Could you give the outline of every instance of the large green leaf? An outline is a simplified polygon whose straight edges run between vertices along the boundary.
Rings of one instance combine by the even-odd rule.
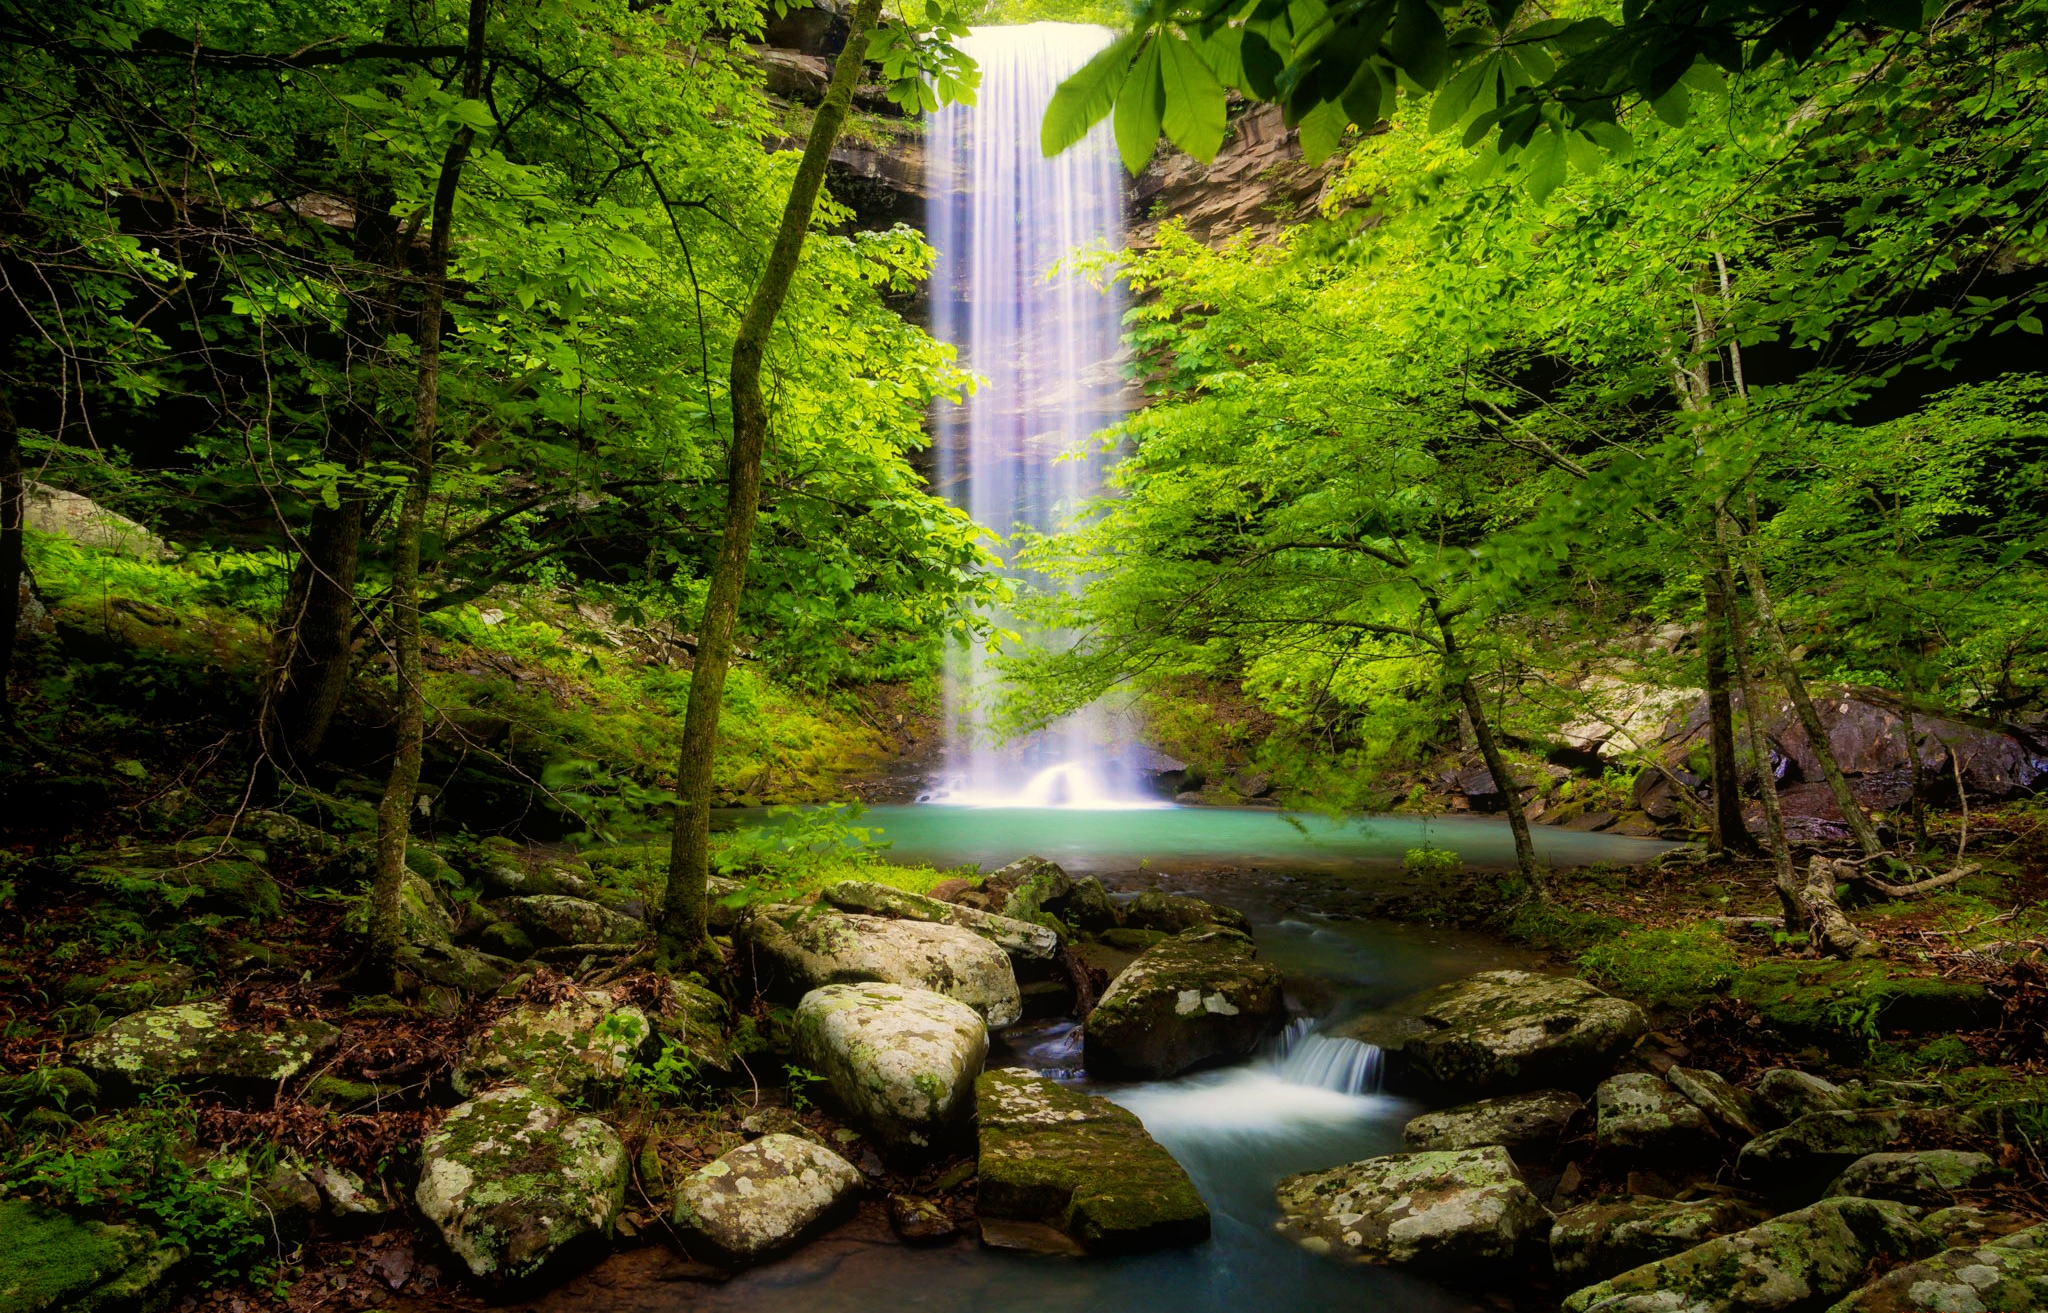
[[[1110,113],[1129,67],[1131,55],[1142,35],[1132,32],[1105,48],[1057,88],[1041,123],[1041,150],[1050,158],[1080,141],[1095,124]]]
[[[1161,71],[1164,94],[1163,127],[1167,137],[1183,150],[1204,163],[1211,161],[1222,144],[1226,122],[1225,88],[1199,52],[1178,34],[1163,34],[1156,47],[1161,50]]]
[[[1319,104],[1302,117],[1298,127],[1299,140],[1304,158],[1311,164],[1319,163],[1330,156],[1336,148],[1349,121],[1340,103],[1332,101]]]
[[[1120,155],[1128,171],[1134,175],[1141,172],[1153,154],[1162,127],[1164,92],[1161,74],[1160,42],[1154,39],[1136,58],[1116,95],[1113,119],[1114,132]]]
[[[1448,61],[1448,36],[1433,0],[1401,0],[1387,42],[1388,52],[1396,64],[1416,83],[1426,89],[1433,89],[1441,84]]]

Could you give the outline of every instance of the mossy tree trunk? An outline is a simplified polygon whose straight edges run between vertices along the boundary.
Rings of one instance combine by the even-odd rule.
[[[668,966],[699,960],[705,953],[711,792],[722,697],[732,657],[738,612],[758,510],[768,410],[760,383],[766,348],[795,273],[832,150],[848,112],[863,61],[868,32],[879,16],[881,0],[858,0],[826,94],[816,113],[766,264],[755,285],[735,340],[730,378],[734,430],[727,468],[727,504],[722,536],[701,618],[678,765],[669,880],[656,922],[659,961]]]
[[[1704,610],[1702,642],[1709,732],[1711,785],[1714,796],[1709,851],[1751,853],[1756,849],[1743,822],[1741,790],[1734,734],[1730,676],[1729,597],[1724,584],[1724,574],[1717,561],[1706,570],[1703,582]]]
[[[0,390],[0,714],[12,716],[9,686],[16,636],[20,620],[20,582],[24,568],[23,531],[26,514],[26,493],[18,428],[5,390]]]
[[[1519,797],[1519,786],[1500,749],[1450,616],[1432,590],[1425,588],[1422,593],[1440,637],[1446,682],[1452,686],[1470,720],[1480,754],[1497,788],[1501,791],[1515,850],[1518,871],[1538,897],[1548,902],[1550,894],[1547,878],[1537,861],[1525,811]]]

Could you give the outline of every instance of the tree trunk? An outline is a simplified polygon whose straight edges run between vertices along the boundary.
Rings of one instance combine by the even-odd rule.
[[[1831,955],[1845,959],[1875,956],[1879,951],[1878,945],[1850,921],[1837,902],[1835,866],[1828,858],[1816,855],[1811,860],[1805,882],[1800,886],[1798,895],[1815,944]]]
[[[12,716],[9,683],[17,631],[20,621],[20,584],[24,567],[23,531],[26,515],[26,496],[18,427],[4,391],[0,391],[0,713]]]
[[[376,865],[371,894],[366,981],[391,980],[401,946],[400,907],[407,844],[422,758],[425,714],[418,597],[420,540],[432,484],[436,446],[442,325],[456,192],[474,133],[467,125],[458,127],[444,155],[433,201],[432,225],[419,324],[417,389],[411,453],[411,476],[403,496],[395,528],[390,616],[397,675],[398,714],[392,765],[378,808]],[[476,100],[481,93],[483,52],[488,0],[470,0],[462,92],[464,100]]]
[[[276,679],[266,730],[266,749],[281,766],[296,773],[308,768],[316,759],[349,681],[355,613],[355,589],[364,516],[363,502],[357,491],[344,489],[338,509],[315,511],[279,617],[273,644]]]
[[[1501,754],[1482,701],[1468,669],[1452,627],[1432,591],[1425,589],[1423,595],[1442,639],[1446,678],[1457,692],[1490,775],[1502,793],[1515,849],[1518,871],[1540,899],[1549,901],[1550,892],[1546,876],[1536,859],[1528,823],[1519,798],[1518,785]]]
[[[1739,770],[1734,736],[1732,701],[1730,691],[1728,597],[1720,570],[1711,563],[1703,581],[1705,612],[1702,638],[1711,758],[1711,785],[1714,797],[1709,852],[1753,853],[1757,850],[1743,821]]]
[[[766,347],[793,279],[833,147],[848,111],[863,61],[868,31],[879,15],[881,0],[858,0],[826,94],[815,116],[768,259],[754,288],[735,341],[730,377],[734,435],[728,461],[728,496],[724,528],[701,619],[679,758],[669,880],[656,923],[659,961],[668,966],[701,958],[707,945],[706,914],[712,774],[722,697],[730,664],[738,611],[758,509],[767,414],[760,381]]]
[[[1763,730],[1760,705],[1747,654],[1748,641],[1740,621],[1739,610],[1729,608],[1730,650],[1743,702],[1748,736],[1759,779],[1759,793],[1776,874],[1775,884],[1784,912],[1786,931],[1795,932],[1806,927],[1806,913],[1800,898],[1778,797],[1775,774],[1771,767],[1768,741]],[[1721,573],[1723,595],[1731,599],[1735,596],[1733,574],[1725,552],[1718,554],[1717,567]],[[1723,518],[1716,533],[1725,541],[1727,527]]]
[[[1912,692],[1910,687],[1901,700],[1902,725],[1908,758],[1911,794],[1910,811],[1916,852],[1924,852],[1929,845],[1926,819],[1924,769],[1912,704]]]

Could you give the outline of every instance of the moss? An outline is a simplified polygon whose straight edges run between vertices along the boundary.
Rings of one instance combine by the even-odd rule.
[[[0,1199],[0,1307],[12,1313],[36,1313],[41,1309],[70,1307],[87,1299],[95,1290],[117,1280],[156,1249],[154,1237],[143,1229],[75,1219],[54,1209],[21,1199]]]
[[[1142,953],[1170,938],[1169,934],[1163,931],[1128,927],[1116,927],[1104,930],[1095,937],[1099,942],[1125,952]]]
[[[1581,954],[1577,960],[1598,984],[1653,1007],[1690,1008],[1726,991],[1740,967],[1737,955],[1718,926],[1706,925],[1670,930],[1636,930],[1603,942]]]
[[[1795,1043],[1816,1043],[1838,1051],[1865,1052],[1881,1032],[1948,1032],[1977,1029],[1991,1021],[1997,1010],[1980,982],[1901,974],[1881,961],[1765,961],[1746,968],[1736,976],[1730,992],[1735,999],[1754,1008],[1764,1023]]]

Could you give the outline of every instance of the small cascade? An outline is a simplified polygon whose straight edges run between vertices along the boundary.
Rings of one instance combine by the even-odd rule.
[[[1271,1061],[1282,1081],[1350,1095],[1368,1095],[1380,1092],[1383,1056],[1378,1046],[1346,1038],[1319,1034],[1314,1020],[1303,1018],[1290,1022],[1278,1042]]]

